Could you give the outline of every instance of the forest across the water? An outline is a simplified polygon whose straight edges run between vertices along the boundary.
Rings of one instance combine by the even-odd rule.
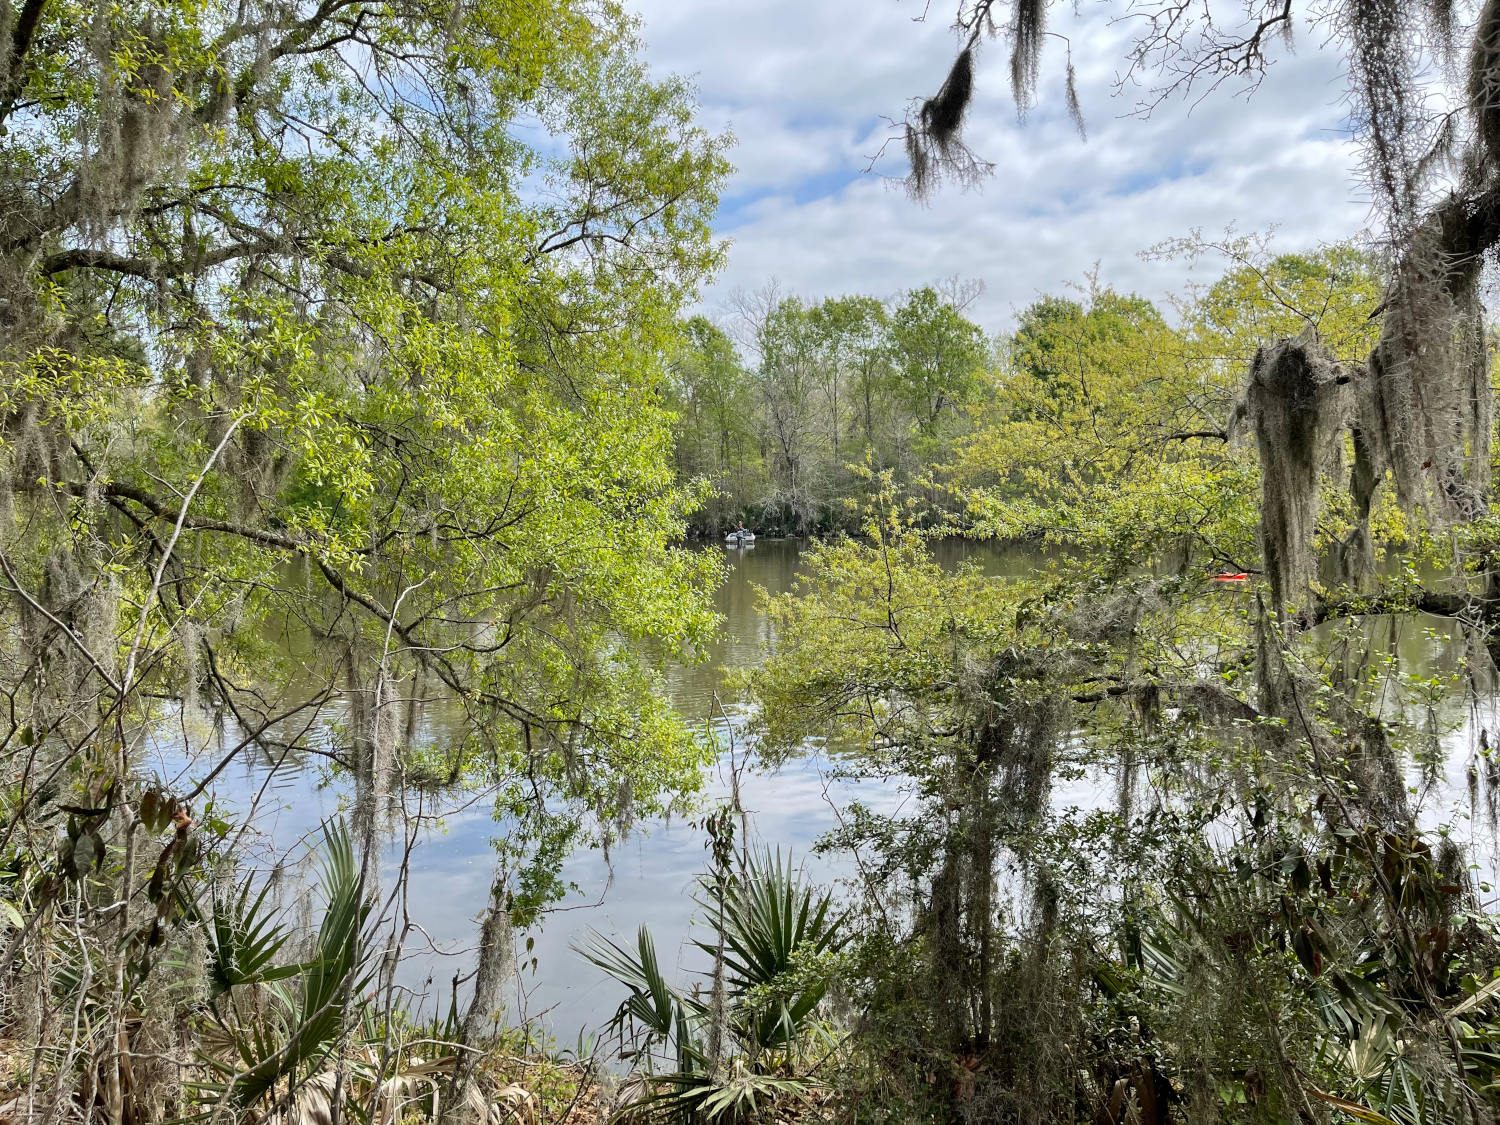
[[[864,294],[810,300],[786,293],[775,280],[685,322],[666,384],[678,476],[712,488],[689,520],[690,534],[712,537],[741,525],[760,534],[804,536],[859,532],[881,475],[956,531],[992,538],[1075,538],[1067,528],[1048,528],[1047,504],[1023,509],[1091,478],[1121,485],[1109,469],[1136,454],[1186,465],[1198,458],[1173,454],[1171,444],[1226,443],[1228,419],[1259,345],[1311,328],[1343,361],[1357,358],[1377,337],[1372,317],[1382,295],[1379,262],[1352,243],[1278,255],[1270,238],[1192,235],[1149,249],[1149,257],[1187,263],[1201,280],[1158,305],[1139,295],[1115,291],[1095,276],[1019,310],[1014,330],[991,337],[965,315],[986,290],[982,279],[956,279],[882,298]]]

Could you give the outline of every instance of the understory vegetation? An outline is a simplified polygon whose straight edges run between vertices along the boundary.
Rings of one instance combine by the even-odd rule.
[[[1194,259],[1215,278],[1163,309],[1098,281],[1033,304],[996,340],[967,317],[978,288],[960,282],[809,301],[766,288],[711,319],[694,304],[726,252],[711,228],[729,141],[698,126],[692,89],[645,67],[630,16],[614,3],[125,0],[117,4],[0,3],[0,1124],[757,1121],[1473,1125],[1500,1120],[1500,824],[1500,518],[1494,505],[1496,347],[1481,284],[1500,238],[1500,2],[1321,4],[1308,18],[1347,67],[1384,236],[1284,255],[1257,238],[1187,236],[1152,253]],[[793,593],[766,597],[767,657],[736,684],[758,769],[817,748],[847,778],[889,782],[899,805],[850,804],[820,847],[853,863],[847,887],[814,888],[791,857],[753,841],[741,802],[697,799],[718,736],[671,706],[664,675],[709,644],[723,556],[686,542],[742,521],[763,532],[814,534]],[[651,933],[596,935],[576,952],[614,979],[622,1003],[599,1039],[560,1050],[508,1005],[517,972],[567,973],[516,941],[570,893],[563,865],[580,848],[611,849],[636,822],[693,808],[707,844],[684,984]],[[960,51],[936,95],[917,102],[902,132],[915,194],[986,170],[962,139],[975,73],[999,37],[1022,109],[1036,91],[1050,4],[978,0],[959,8]],[[1129,63],[1168,97],[1231,75],[1258,82],[1293,4],[1147,5]],[[435,944],[409,893],[426,840],[476,805],[493,812],[495,857],[472,948],[437,1006],[403,972]],[[1033,546],[1035,566],[1019,577],[938,565],[934,541],[954,535]],[[266,809],[318,773],[338,805],[292,843],[260,835]],[[259,787],[232,807],[216,796],[231,771]],[[1434,82],[1454,96],[1438,119],[1425,117]],[[1396,637],[1418,635],[1431,659],[1408,661]]]

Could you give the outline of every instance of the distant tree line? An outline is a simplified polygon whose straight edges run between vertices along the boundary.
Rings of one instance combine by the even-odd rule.
[[[1318,311],[1319,339],[1349,363],[1375,340],[1369,313],[1379,302],[1378,263],[1348,243],[1274,256],[1262,239],[1238,237],[1215,243],[1195,237],[1158,248],[1163,255],[1224,260],[1231,268],[1214,282],[1173,297],[1170,317],[1149,299],[1088,281],[1069,296],[1043,295],[1022,311],[1012,332],[991,338],[966,315],[984,286],[953,279],[886,299],[853,294],[809,302],[770,286],[737,295],[717,320],[698,314],[685,323],[669,367],[666,401],[673,414],[674,461],[680,480],[705,482],[708,494],[687,524],[692,535],[714,535],[741,522],[758,533],[803,536],[858,528],[858,510],[878,492],[882,473],[901,494],[920,502],[928,522],[951,516],[962,526],[1013,539],[1056,535],[1056,497],[1087,488],[1120,488],[1121,476],[1189,439],[1227,442],[1225,425],[1245,370],[1268,331],[1294,335],[1309,322],[1288,308],[1302,300]]]
[[[970,412],[993,382],[996,346],[964,313],[980,291],[978,284],[951,283],[914,289],[889,302],[861,294],[811,302],[781,293],[773,284],[753,294],[740,294],[724,327],[698,315],[688,322],[672,370],[669,399],[676,411],[675,458],[681,477],[706,479],[714,491],[692,524],[697,533],[713,533],[742,521],[761,532],[800,535],[854,525],[847,500],[864,495],[869,470],[891,470],[901,481],[919,484],[932,464],[943,461],[970,427]]]

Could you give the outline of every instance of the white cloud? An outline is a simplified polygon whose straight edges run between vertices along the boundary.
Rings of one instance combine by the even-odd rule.
[[[918,24],[919,5],[882,0],[766,0],[762,3],[635,1],[653,66],[697,76],[709,126],[731,124],[741,143],[721,225],[734,241],[728,267],[704,300],[711,310],[735,287],[756,288],[774,276],[790,291],[814,297],[847,292],[893,293],[953,274],[984,279],[988,292],[973,314],[992,330],[1001,330],[1037,295],[1080,280],[1097,261],[1103,282],[1161,300],[1188,280],[1184,262],[1141,261],[1138,252],[1197,227],[1209,233],[1279,229],[1276,246],[1290,250],[1358,234],[1369,218],[1347,133],[1339,60],[1308,35],[1303,53],[1285,54],[1253,99],[1222,91],[1198,104],[1170,103],[1145,120],[1129,115],[1134,97],[1113,95],[1129,29],[1109,22],[1097,8],[1056,26],[1070,37],[1089,137],[1080,140],[1063,110],[1063,48],[1055,41],[1046,54],[1039,103],[1022,124],[1009,98],[1003,43],[993,43],[983,56],[967,135],[974,148],[996,164],[996,175],[977,192],[944,191],[925,208],[864,167],[887,133],[880,115],[899,116],[910,98],[937,88],[955,44],[941,0],[934,0],[929,20]],[[897,144],[879,168],[894,176],[905,170]]]
[[[852,136],[837,124],[810,124],[791,129],[781,114],[767,107],[724,108],[705,106],[702,117],[711,128],[720,121],[734,132],[737,142],[733,157],[737,170],[732,189],[735,193],[746,193],[809,180],[847,166],[851,157]]]

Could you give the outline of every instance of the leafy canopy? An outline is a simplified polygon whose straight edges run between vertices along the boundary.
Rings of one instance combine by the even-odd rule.
[[[5,625],[0,677],[20,708],[9,730],[91,749],[104,770],[124,774],[164,703],[222,714],[254,741],[295,715],[294,746],[339,720],[338,759],[383,793],[401,759],[496,785],[515,849],[541,838],[552,860],[578,833],[657,806],[694,781],[699,754],[657,692],[655,658],[685,651],[711,628],[712,561],[673,546],[701,493],[675,480],[663,381],[679,309],[721,257],[710,228],[727,142],[698,127],[690,88],[649,74],[617,4],[273,2],[224,6],[130,0],[117,5],[28,4],[15,25],[15,48],[0,81],[0,450],[4,481]],[[403,717],[406,699],[449,698],[440,736]]]

